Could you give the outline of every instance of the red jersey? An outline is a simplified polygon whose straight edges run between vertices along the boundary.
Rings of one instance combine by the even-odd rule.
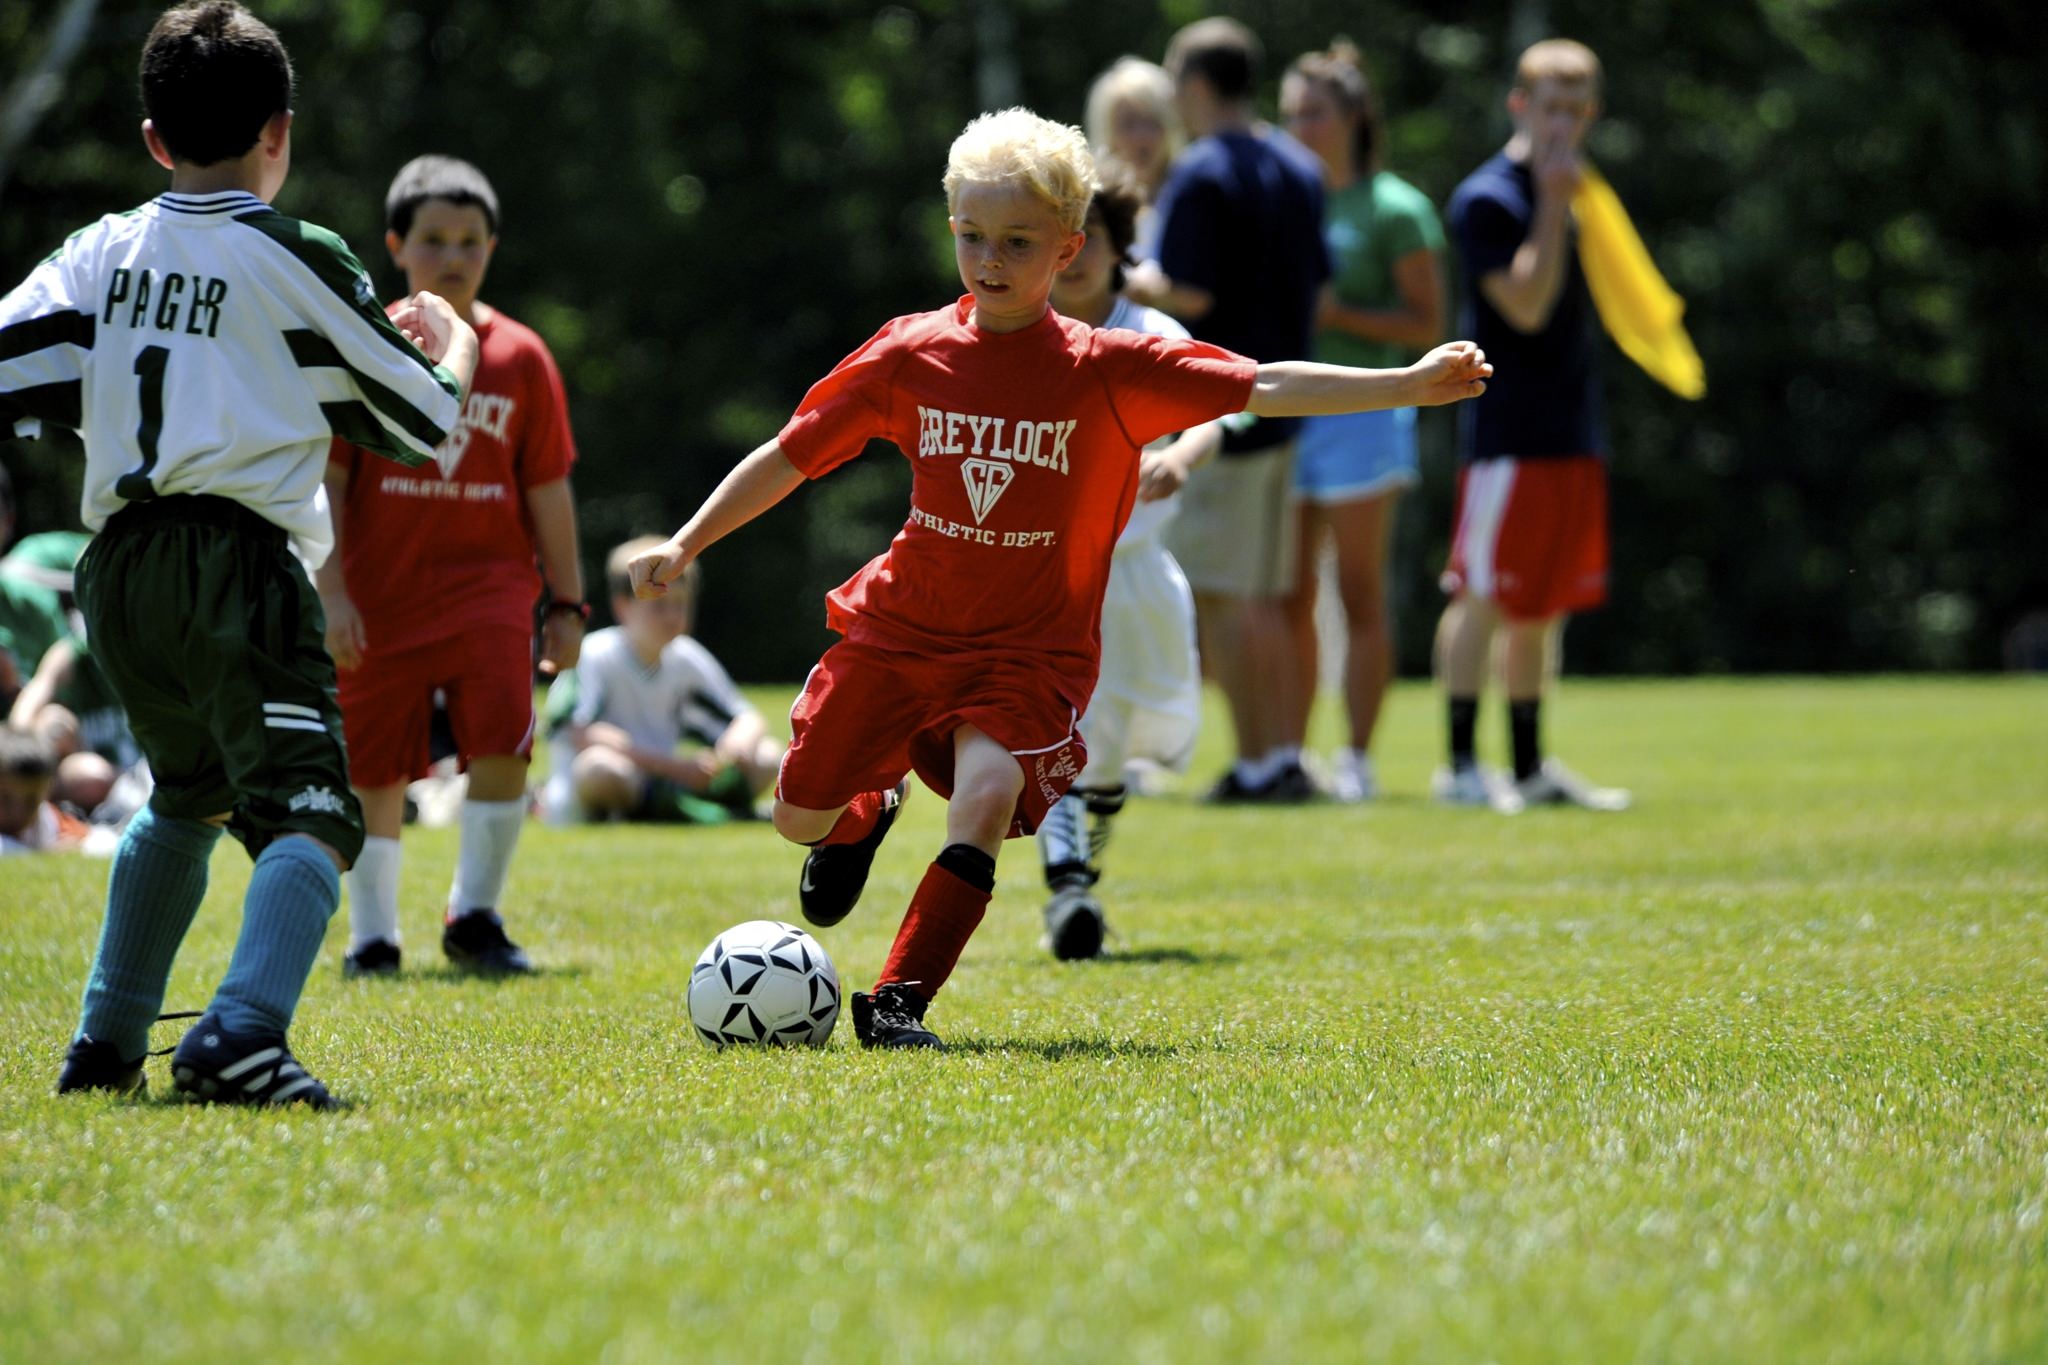
[[[329,457],[351,473],[342,521],[342,565],[347,591],[363,617],[371,646],[380,651],[433,643],[477,626],[507,626],[530,632],[534,605],[541,589],[534,532],[526,504],[526,490],[567,477],[576,457],[562,382],[554,360],[537,333],[493,308],[476,325],[481,355],[457,425],[437,449],[434,463],[404,469],[337,438]]]
[[[1059,674],[1068,704],[1085,710],[1100,665],[1099,617],[1114,545],[1134,503],[1140,451],[1149,441],[1244,408],[1250,398],[1257,363],[1209,344],[1093,327],[1052,313],[1021,331],[998,335],[971,323],[972,297],[948,308],[895,319],[812,388],[778,438],[787,457],[806,477],[818,477],[857,455],[869,438],[889,439],[914,468],[910,516],[890,547],[828,596],[828,624],[850,641],[929,656],[981,652],[1035,662]]]

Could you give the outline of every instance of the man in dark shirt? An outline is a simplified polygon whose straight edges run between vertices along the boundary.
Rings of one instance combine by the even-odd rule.
[[[1323,192],[1317,158],[1287,135],[1256,123],[1252,99],[1261,51],[1255,35],[1234,20],[1213,17],[1185,27],[1171,41],[1165,60],[1192,143],[1175,163],[1159,200],[1159,259],[1131,271],[1125,295],[1178,317],[1195,337],[1265,362],[1309,357],[1318,290],[1330,272],[1322,234]],[[1290,497],[1297,419],[1267,419],[1227,426],[1222,456],[1190,477],[1179,514],[1164,533],[1194,592],[1206,661],[1228,699],[1236,735],[1237,761],[1212,790],[1214,800],[1301,800],[1314,793],[1296,747],[1286,743],[1295,679],[1283,601],[1293,586],[1296,556]]]
[[[1452,597],[1438,630],[1439,671],[1448,693],[1450,762],[1433,784],[1440,800],[1512,811],[1529,804],[1568,804],[1611,811],[1628,805],[1627,792],[1593,786],[1541,752],[1538,710],[1564,619],[1604,601],[1607,571],[1605,436],[1595,359],[1594,310],[1577,254],[1570,202],[1581,178],[1580,148],[1599,111],[1601,72],[1597,57],[1580,43],[1553,38],[1523,53],[1507,103],[1515,131],[1503,150],[1472,173],[1454,192],[1447,215],[1469,288],[1461,331],[1476,340],[1496,366],[1495,380],[1464,414],[1457,525],[1444,585]],[[1477,708],[1496,625],[1506,632],[1502,661],[1514,761],[1513,784],[1490,777],[1476,764],[1474,734]]]

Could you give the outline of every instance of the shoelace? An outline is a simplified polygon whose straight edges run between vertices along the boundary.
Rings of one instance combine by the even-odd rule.
[[[194,1019],[202,1017],[203,1012],[199,1011],[161,1013],[157,1018],[157,1023],[182,1019]],[[168,1055],[175,1051],[175,1045],[163,1049],[146,1050],[145,1056],[161,1056]]]

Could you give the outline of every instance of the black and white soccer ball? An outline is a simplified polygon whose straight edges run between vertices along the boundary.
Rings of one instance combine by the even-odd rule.
[[[688,1008],[698,1036],[715,1048],[738,1044],[823,1045],[829,1038],[839,1013],[841,993],[837,972],[821,945],[803,929],[783,922],[756,920],[737,925],[716,936],[695,963],[688,990]]]

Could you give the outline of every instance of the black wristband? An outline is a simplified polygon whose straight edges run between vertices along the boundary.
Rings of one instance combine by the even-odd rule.
[[[550,600],[545,609],[545,614],[550,615],[560,612],[575,614],[582,622],[587,623],[591,615],[591,608],[587,602],[565,599]]]

